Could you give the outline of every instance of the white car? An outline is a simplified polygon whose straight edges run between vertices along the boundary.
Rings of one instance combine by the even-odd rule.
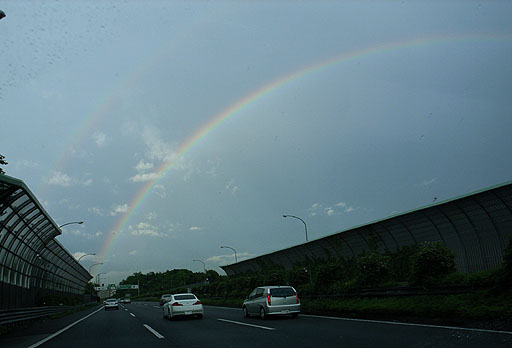
[[[202,318],[204,314],[203,306],[201,302],[194,294],[190,293],[186,293],[182,294],[175,294],[171,295],[169,299],[163,306],[163,317],[171,319],[177,316],[195,316],[199,318]]]
[[[161,296],[160,301],[160,306],[162,306],[170,299],[171,295],[172,294],[165,294]]]
[[[118,299],[112,298],[108,298],[110,299],[105,300],[104,305],[105,303],[105,310],[114,309],[118,310],[119,308],[119,304],[117,300]]]

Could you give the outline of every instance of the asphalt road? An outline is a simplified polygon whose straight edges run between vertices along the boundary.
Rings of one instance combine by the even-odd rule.
[[[158,303],[148,302],[136,302],[122,305],[120,309],[107,311],[100,307],[74,314],[72,318],[62,319],[59,327],[53,322],[33,328],[27,328],[26,332],[12,336],[0,337],[0,347],[44,347],[144,347],[311,347],[487,347],[512,347],[512,333],[429,326],[421,325],[321,317],[302,315],[297,319],[287,318],[271,318],[267,320],[256,318],[244,318],[241,309],[205,306],[205,315],[203,319],[164,319]]]

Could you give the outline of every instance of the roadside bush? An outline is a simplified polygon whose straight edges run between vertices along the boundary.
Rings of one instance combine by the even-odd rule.
[[[489,270],[470,274],[466,274],[466,283],[470,286],[475,289],[479,289],[492,288],[498,285],[500,280],[500,270],[493,269],[495,270]]]
[[[420,285],[432,285],[441,278],[449,274],[455,272],[455,258],[453,252],[439,242],[425,242],[420,245],[417,253],[413,260],[413,266],[412,283]]]
[[[503,279],[504,285],[509,285],[507,286],[512,287],[512,239],[511,239],[508,244],[508,245],[505,250],[504,254],[503,271],[504,275]]]
[[[389,281],[389,268],[388,264],[389,258],[383,255],[376,253],[367,253],[359,256],[356,260],[359,271],[358,282],[361,287],[375,287],[384,282]]]
[[[296,288],[310,283],[310,277],[311,271],[309,270],[305,267],[299,266],[295,266],[292,270],[288,271],[287,275],[288,283]]]
[[[504,293],[512,297],[510,291],[512,288],[512,238],[508,244],[504,251],[504,258],[503,263],[501,269],[497,273],[496,277],[497,281],[497,285],[494,290],[495,293]]]
[[[411,245],[409,246],[402,246],[396,252],[386,254],[389,258],[390,275],[392,279],[398,282],[404,282],[410,280],[412,275],[413,267],[413,260],[415,256],[418,251],[418,245]]]
[[[343,269],[341,264],[334,261],[330,261],[317,266],[315,271],[315,290],[320,293],[326,293],[331,292],[330,289],[333,284],[343,278]]]

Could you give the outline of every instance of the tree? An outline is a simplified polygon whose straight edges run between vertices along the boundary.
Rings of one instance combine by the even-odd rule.
[[[373,252],[363,254],[357,257],[356,262],[359,270],[358,279],[359,285],[363,287],[375,287],[389,279],[389,274],[390,274],[388,265],[389,261],[389,257]]]
[[[2,155],[0,155],[0,165],[6,165],[9,163],[5,161],[5,157]],[[5,174],[5,172],[0,166],[0,174]]]
[[[452,251],[438,241],[439,242],[425,242],[420,244],[418,252],[415,257],[413,263],[413,279],[414,283],[422,285],[435,283],[435,281],[451,273],[455,272],[455,257]]]

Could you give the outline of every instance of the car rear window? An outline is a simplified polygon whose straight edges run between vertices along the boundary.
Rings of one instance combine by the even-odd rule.
[[[175,297],[174,295],[175,300],[190,300],[195,299],[197,298],[193,295],[176,295]]]
[[[295,291],[291,288],[276,288],[270,290],[270,295],[274,297],[284,297],[295,296]]]

